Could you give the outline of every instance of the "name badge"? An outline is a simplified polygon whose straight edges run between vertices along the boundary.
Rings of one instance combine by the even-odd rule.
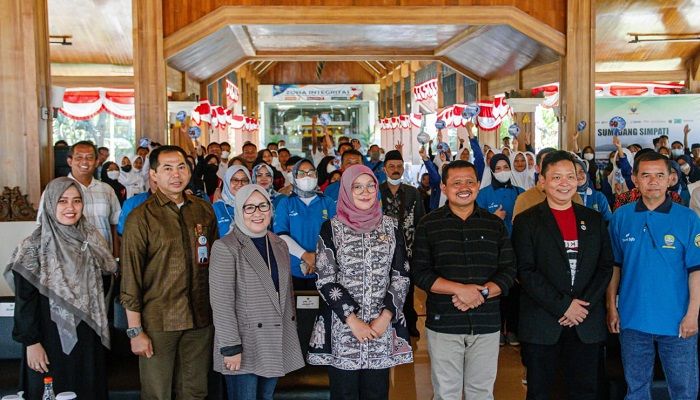
[[[209,260],[209,245],[208,240],[204,233],[204,227],[200,224],[195,225],[195,235],[197,243],[196,248],[197,264],[201,266],[208,266]]]

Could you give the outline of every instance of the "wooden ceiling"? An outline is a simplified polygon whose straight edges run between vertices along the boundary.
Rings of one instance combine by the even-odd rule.
[[[49,35],[72,35],[72,46],[50,45],[50,59],[51,63],[133,65],[132,4],[131,0],[48,0],[49,26]]]
[[[558,57],[556,53],[509,26],[501,25],[373,25],[274,25],[273,24],[229,25],[172,57],[167,61],[171,66],[190,73],[194,79],[205,81],[227,69],[249,61],[258,60],[265,63],[259,68],[265,73],[275,67],[273,62],[290,60],[296,57],[308,61],[337,58],[341,53],[371,74],[380,77],[391,71],[393,64],[404,60],[438,58],[476,76],[491,79],[508,74],[523,67],[544,64]],[[631,38],[627,33],[700,33],[700,0],[596,0],[596,71],[671,71],[684,69],[686,60],[700,54],[700,42],[651,43],[627,43]],[[49,32],[53,35],[72,35],[73,46],[50,45],[52,70],[68,74],[91,75],[121,75],[133,64],[131,0],[48,0]],[[164,20],[169,27],[169,18],[184,18],[182,14],[191,15],[190,11],[212,1],[180,0],[188,4],[187,9],[172,9],[174,1],[164,1]],[[512,1],[480,1],[469,4],[516,4]],[[527,1],[525,7],[541,8],[540,1]],[[548,20],[549,25],[561,31],[566,28]],[[550,2],[551,13],[563,12],[552,5],[558,2]],[[165,15],[168,10],[175,13]]]
[[[313,25],[229,25],[198,41],[172,56],[168,61],[170,66],[186,72],[195,79],[205,81],[216,79],[238,66],[248,61],[357,61],[369,73],[377,79],[392,71],[399,62],[410,60],[434,60],[443,61],[471,77],[490,79],[511,74],[523,67],[556,61],[560,55],[509,26],[501,25],[484,26],[446,25]],[[224,43],[228,50],[222,51]]]
[[[700,50],[700,42],[627,43],[631,40],[629,33],[656,33],[671,34],[700,32],[700,1],[694,0],[597,0],[596,5],[596,72],[621,71],[665,71],[683,69],[685,60],[694,57]]]

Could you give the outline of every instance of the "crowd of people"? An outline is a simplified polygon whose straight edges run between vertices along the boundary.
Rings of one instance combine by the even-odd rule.
[[[22,385],[31,400],[41,396],[43,376],[52,375],[58,391],[72,390],[81,398],[107,399],[105,352],[110,344],[108,310],[102,276],[119,275],[119,300],[125,310],[132,352],[138,356],[142,399],[204,399],[207,395],[207,376],[211,368],[224,376],[228,399],[272,399],[277,379],[308,364],[327,366],[332,399],[388,399],[390,368],[414,361],[410,336],[419,337],[413,294],[415,285],[427,293],[425,322],[434,399],[492,399],[500,345],[520,346],[529,399],[549,399],[560,366],[568,399],[596,399],[600,391],[601,349],[609,333],[619,333],[629,400],[649,399],[656,350],[660,354],[672,399],[698,398],[697,330],[700,300],[700,213],[700,145],[681,143],[659,138],[654,149],[622,144],[617,137],[607,165],[598,165],[592,147],[570,152],[547,148],[535,153],[528,136],[504,139],[500,148],[480,144],[471,124],[455,155],[439,132],[435,146],[420,147],[421,171],[414,177],[408,175],[402,143],[387,151],[372,143],[363,155],[361,141],[313,131],[311,154],[292,154],[281,140],[262,149],[246,141],[237,155],[228,143],[209,143],[190,154],[175,146],[140,147],[135,155],[111,163],[109,150],[84,141],[71,145],[66,155],[70,174],[50,182],[41,198],[37,230],[17,248],[5,273],[16,294],[14,339],[24,345]],[[303,354],[297,333],[294,292],[317,290],[321,299],[307,354]]]

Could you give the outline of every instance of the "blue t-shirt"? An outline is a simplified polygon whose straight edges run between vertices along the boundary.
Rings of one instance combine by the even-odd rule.
[[[687,311],[689,300],[688,276],[691,271],[700,270],[700,219],[692,210],[674,203],[667,197],[665,202],[654,211],[649,211],[641,199],[619,208],[613,215],[609,228],[616,265],[621,266],[618,306],[621,329],[632,329],[650,334],[678,336],[680,324]]]
[[[317,195],[308,206],[294,193],[287,197],[282,197],[276,208],[273,223],[273,231],[278,235],[288,235],[293,239],[306,251],[315,252],[321,227],[324,222],[335,216],[336,212],[335,202],[324,195]],[[316,274],[302,275],[300,267],[300,259],[291,254],[291,271],[294,277],[312,279]]]
[[[486,187],[481,189],[480,188],[476,201],[479,207],[486,209],[491,213],[494,213],[501,206],[506,212],[506,216],[504,220],[504,223],[510,236],[512,232],[512,227],[513,211],[516,199],[518,195],[524,192],[524,189],[516,186],[508,187],[502,187],[495,190],[493,184]]]
[[[130,198],[126,200],[122,206],[118,224],[117,227],[117,232],[119,236],[122,236],[124,228],[128,215],[137,207],[145,202],[151,194],[149,190],[135,195]]]
[[[372,170],[375,176],[379,183],[380,184],[384,183],[387,179],[386,172],[385,174],[384,167],[384,163],[381,161],[376,162],[378,163],[374,163],[370,161],[365,161],[364,164],[366,166]]]
[[[324,191],[324,195],[335,203],[337,204],[338,196],[339,198],[340,181],[336,181],[328,185]]]
[[[226,204],[223,200],[217,200],[212,206],[216,215],[219,237],[225,236],[229,231],[231,224],[234,220],[235,209],[231,206]]]

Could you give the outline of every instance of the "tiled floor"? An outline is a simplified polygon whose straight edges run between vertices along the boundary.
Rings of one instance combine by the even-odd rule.
[[[392,372],[392,383],[390,393],[390,399],[403,400],[430,400],[432,396],[432,388],[430,374],[430,362],[428,354],[424,325],[425,317],[419,317],[419,329],[421,333],[421,339],[413,341],[414,357],[414,363],[397,367]],[[517,400],[525,398],[525,387],[522,383],[523,368],[520,362],[519,347],[505,346],[500,348],[498,373],[495,386],[495,400]],[[424,315],[425,294],[417,289],[415,301],[419,315]]]

